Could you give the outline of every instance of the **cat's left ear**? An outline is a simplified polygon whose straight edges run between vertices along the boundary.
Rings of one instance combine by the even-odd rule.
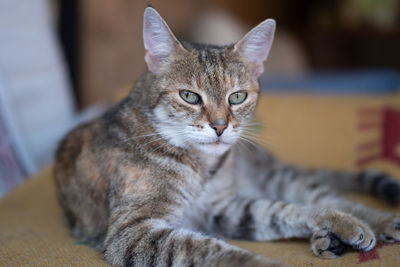
[[[163,65],[166,63],[168,63],[177,52],[185,50],[182,45],[177,39],[169,28],[166,23],[155,9],[149,6],[145,9],[143,25],[143,35],[144,45],[146,52],[145,56],[145,60],[150,71],[156,74],[161,74]]]
[[[257,78],[263,73],[264,69],[264,62],[268,55],[273,42],[276,25],[275,21],[272,19],[267,19],[259,24],[249,32],[239,41],[234,45],[234,50],[239,52],[245,59],[254,65],[254,73]]]

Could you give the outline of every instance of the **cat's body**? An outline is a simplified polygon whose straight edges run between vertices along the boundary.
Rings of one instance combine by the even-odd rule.
[[[324,257],[335,257],[343,253],[345,244],[360,250],[368,250],[374,247],[377,237],[388,242],[400,240],[400,217],[368,208],[340,197],[337,192],[344,190],[370,192],[396,204],[400,201],[400,185],[385,175],[371,172],[351,173],[328,171],[310,171],[281,163],[262,148],[249,144],[236,145],[255,108],[259,91],[257,79],[272,42],[274,23],[266,20],[234,46],[218,47],[182,44],[175,39],[163,21],[153,9],[147,8],[145,15],[145,32],[146,61],[150,71],[143,76],[128,97],[98,120],[79,127],[68,135],[60,145],[55,166],[55,174],[60,200],[75,235],[101,249],[107,261],[115,265],[141,266],[263,266],[279,264],[228,244],[216,238],[236,238],[261,241],[295,237],[311,238],[311,248],[315,254]],[[269,43],[259,49],[260,42]]]

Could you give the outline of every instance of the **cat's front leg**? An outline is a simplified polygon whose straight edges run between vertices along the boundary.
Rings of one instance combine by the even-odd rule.
[[[112,265],[131,266],[196,266],[251,267],[277,267],[286,265],[228,244],[220,240],[203,235],[199,233],[184,229],[175,227],[163,219],[153,219],[133,218],[120,224],[117,222],[111,226],[104,243],[104,256]]]
[[[184,227],[182,212],[186,207],[193,207],[185,202],[190,194],[186,191],[185,184],[177,185],[171,177],[165,178],[162,185],[157,178],[157,183],[150,186],[151,178],[141,176],[141,180],[137,181],[135,187],[131,186],[127,187],[125,183],[120,184],[117,179],[113,179],[113,186],[118,189],[110,195],[110,212],[109,223],[105,239],[102,245],[104,257],[113,265],[132,266],[229,266],[235,267],[254,266],[284,266],[281,264],[261,256],[228,244],[223,241],[189,229],[193,229],[190,224],[188,228]],[[145,191],[139,191],[140,185],[146,183]],[[153,189],[153,194],[148,193]]]
[[[226,199],[216,204],[211,210],[212,215],[209,216],[209,224],[214,225],[212,230],[229,238],[237,238],[261,241],[265,241],[297,237],[302,238],[311,238],[311,248],[315,255],[326,258],[334,258],[342,254],[346,245],[361,251],[367,251],[371,249],[375,246],[376,240],[373,232],[368,225],[351,215],[334,209],[326,208],[320,208],[313,206],[302,206],[295,204],[279,201],[272,201],[264,199],[249,199],[237,197],[232,199]]]

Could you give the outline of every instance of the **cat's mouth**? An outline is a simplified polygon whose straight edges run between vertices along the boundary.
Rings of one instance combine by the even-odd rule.
[[[206,154],[215,155],[220,155],[226,151],[231,147],[231,144],[220,140],[220,139],[212,140],[214,141],[204,142],[206,141],[198,142],[197,143],[197,148],[206,153]]]
[[[212,142],[199,142],[200,145],[217,146],[222,145],[229,145],[229,143],[223,142],[219,140]]]

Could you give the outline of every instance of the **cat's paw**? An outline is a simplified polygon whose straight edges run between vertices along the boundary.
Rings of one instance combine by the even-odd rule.
[[[311,240],[311,248],[315,255],[324,258],[336,258],[345,252],[345,245],[350,246],[359,251],[367,251],[372,249],[376,243],[375,235],[370,227],[358,219],[351,215],[336,211],[331,210],[317,219],[320,229],[313,233]]]
[[[373,171],[368,171],[363,174],[371,180],[370,188],[371,192],[389,204],[396,205],[400,204],[400,182],[385,173]]]
[[[311,238],[311,249],[315,255],[324,258],[335,258],[341,256],[345,251],[345,244],[341,241],[339,239],[336,235],[332,233],[327,230],[322,230],[314,233]]]
[[[389,242],[390,243],[400,241],[400,215],[396,215],[392,216],[383,222],[382,225],[381,229],[378,230],[378,235],[379,239],[385,242]]]

